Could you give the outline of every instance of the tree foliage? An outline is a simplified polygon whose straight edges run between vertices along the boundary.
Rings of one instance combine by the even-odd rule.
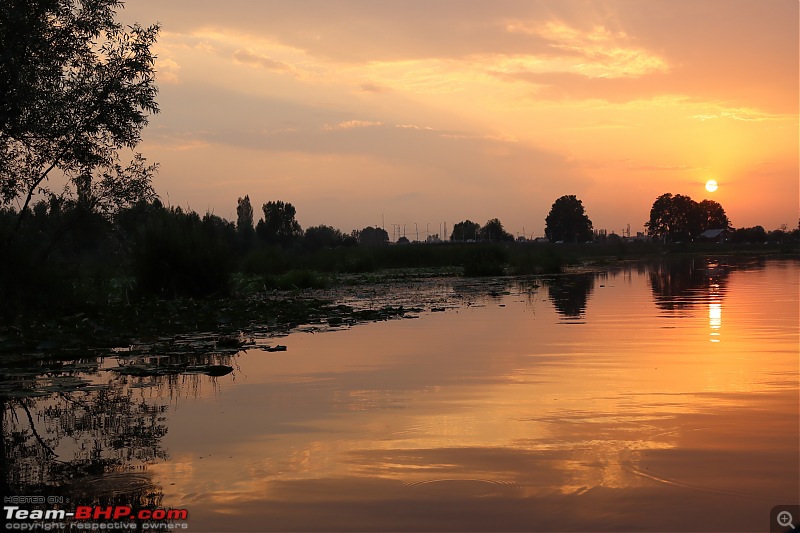
[[[358,233],[358,242],[362,245],[372,246],[387,245],[389,242],[389,238],[388,234],[384,229],[375,227],[367,226]]]
[[[120,150],[136,148],[150,114],[157,113],[154,59],[151,50],[159,29],[157,25],[143,27],[137,24],[126,28],[115,20],[116,10],[123,6],[119,0],[5,0],[0,6],[0,206],[20,201],[17,229],[28,212],[28,207],[37,193],[54,194],[48,183],[51,174],[64,174],[67,183],[60,195],[78,197],[82,207],[108,213],[141,200],[154,198],[151,180],[156,168],[137,153],[129,165],[120,163]]]
[[[241,236],[248,237],[254,233],[254,212],[250,200],[249,195],[245,195],[244,198],[238,198],[237,203],[237,217],[236,230]]]
[[[698,205],[700,223],[703,231],[711,229],[730,229],[731,225],[723,207],[717,202],[710,200],[703,200]]]
[[[722,206],[715,201],[705,200],[699,203],[684,195],[665,193],[658,197],[654,202],[650,212],[650,220],[644,224],[650,236],[672,241],[691,240],[696,238],[705,231],[711,229],[730,229],[730,222]]]
[[[502,224],[499,219],[495,218],[490,220],[478,231],[478,235],[481,240],[496,242],[510,242],[514,240],[514,237],[504,229]]]
[[[551,209],[545,220],[546,224],[545,235],[552,242],[583,242],[592,239],[592,222],[586,214],[581,201],[574,195],[566,195],[559,198],[552,204]]]
[[[289,246],[303,235],[302,229],[299,223],[295,220],[296,211],[295,207],[290,203],[281,201],[270,201],[262,205],[264,215],[264,219],[259,222],[256,229],[257,233],[261,239],[270,244],[278,244],[282,246]]]
[[[476,240],[480,226],[479,224],[469,220],[465,220],[454,225],[450,238],[451,241],[459,241]]]
[[[334,248],[341,245],[345,242],[345,237],[340,230],[327,225],[312,226],[305,230],[303,242],[305,248],[312,251],[327,248]]]
[[[235,229],[233,224],[215,215],[207,214],[201,218],[196,212],[184,212],[179,208],[165,209],[159,205],[149,209],[145,220],[135,228],[133,255],[133,266],[137,284],[141,290],[156,293],[166,297],[182,296],[205,296],[225,292],[232,268],[232,257]]]
[[[763,243],[768,241],[768,235],[766,230],[762,226],[758,225],[750,228],[739,228],[734,231],[732,238],[733,242],[742,243]]]

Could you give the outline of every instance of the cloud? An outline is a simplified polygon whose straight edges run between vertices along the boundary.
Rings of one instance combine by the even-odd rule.
[[[334,127],[327,124],[323,125],[322,129],[328,131],[338,129],[363,128],[383,125],[383,123],[379,121],[353,120],[349,120],[338,123]]]
[[[748,109],[735,109],[733,110],[722,111],[715,113],[707,113],[694,115],[689,117],[696,120],[703,121],[718,119],[726,119],[745,122],[759,122],[771,120],[779,120],[792,117],[770,114]]]
[[[551,100],[571,99],[576,100],[602,100],[618,103],[629,102],[635,100],[652,98],[665,94],[671,94],[666,74],[658,72],[635,77],[589,76],[579,72],[527,72],[523,71],[507,72],[495,71],[495,75],[505,80],[531,83],[535,89],[535,97]]]
[[[156,65],[155,69],[157,74],[157,79],[158,83],[176,84],[180,83],[179,73],[181,68],[177,62],[172,59],[166,58],[158,58],[156,61]]]
[[[699,168],[688,165],[630,165],[626,167],[628,170],[650,172],[679,172],[697,170]]]
[[[538,35],[550,43],[551,56],[558,59],[541,62],[534,70],[540,72],[574,72],[590,78],[604,78],[637,77],[653,72],[670,70],[666,60],[640,46],[636,46],[628,35],[621,31],[614,32],[602,26],[595,26],[588,31],[579,29],[560,22],[515,22],[507,25],[506,30],[512,33],[521,33]],[[525,58],[515,62],[513,56],[507,67],[498,71],[510,73],[530,71],[525,68]]]
[[[240,49],[233,52],[232,56],[237,62],[255,65],[269,69],[283,72],[296,73],[296,69],[291,65],[285,62],[273,59],[268,56],[256,53],[254,51],[247,49]]]
[[[360,92],[371,93],[378,93],[380,94],[390,92],[390,88],[375,83],[369,82],[361,83],[358,87]]]

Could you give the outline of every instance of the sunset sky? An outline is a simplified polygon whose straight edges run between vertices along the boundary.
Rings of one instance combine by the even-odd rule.
[[[120,16],[122,21],[163,24],[156,50],[161,113],[152,119],[140,148],[148,158],[161,164],[155,187],[165,202],[234,219],[237,197],[249,194],[258,215],[263,202],[280,199],[295,204],[302,227],[325,223],[344,230],[384,224],[391,237],[393,224],[405,225],[409,239],[440,228],[467,219],[482,223],[497,216],[511,234],[543,235],[545,218],[553,201],[564,194],[577,194],[597,229],[642,231],[655,197],[666,192],[721,202],[734,226],[796,227],[800,210],[798,155],[798,2],[794,0],[655,0],[391,1],[128,0]],[[709,178],[719,182],[719,190],[709,194],[703,186]]]

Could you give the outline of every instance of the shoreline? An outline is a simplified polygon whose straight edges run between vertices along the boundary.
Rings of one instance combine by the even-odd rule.
[[[370,272],[341,274],[311,271],[311,276],[324,276],[324,287],[267,288],[261,275],[237,275],[229,295],[203,298],[166,298],[150,295],[110,300],[103,305],[89,304],[73,313],[63,314],[19,315],[13,320],[0,323],[0,360],[13,366],[33,361],[62,360],[109,355],[110,350],[138,343],[157,345],[166,338],[196,337],[198,350],[208,350],[216,337],[235,335],[245,338],[281,335],[302,325],[345,326],[403,316],[423,311],[425,306],[415,305],[396,292],[409,288],[403,285],[441,280],[458,281],[467,286],[489,286],[521,280],[535,280],[607,271],[642,262],[679,261],[694,257],[719,257],[799,260],[800,250],[775,246],[766,249],[720,245],[712,250],[688,247],[644,253],[628,250],[620,256],[586,254],[566,258],[556,271],[515,272],[513,262],[503,265],[503,274],[467,277],[455,266],[382,268]],[[592,245],[552,245],[556,247],[565,246],[565,257],[572,247],[587,247]],[[441,301],[427,307],[443,307]]]

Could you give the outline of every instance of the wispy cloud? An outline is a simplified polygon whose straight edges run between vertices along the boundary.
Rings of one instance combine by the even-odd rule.
[[[636,46],[631,38],[624,32],[614,32],[602,26],[595,26],[590,31],[581,30],[559,22],[512,22],[505,27],[509,33],[522,33],[539,36],[548,41],[553,52],[545,56],[510,57],[496,71],[503,73],[540,72],[571,72],[591,78],[607,78],[636,77],[655,72],[663,72],[669,70],[669,65],[664,58],[640,46]]]
[[[285,72],[296,73],[297,69],[292,65],[283,61],[276,60],[266,55],[260,54],[248,49],[240,49],[233,52],[232,56],[237,62],[255,65],[273,70]]]
[[[355,120],[347,120],[349,121],[344,121],[332,126],[327,124],[323,125],[322,129],[328,131],[343,129],[362,128],[380,126],[384,123],[379,121]]]
[[[749,109],[735,109],[733,110],[725,110],[713,113],[703,113],[690,116],[691,119],[702,121],[721,119],[725,119],[746,122],[761,122],[765,121],[786,119],[791,117],[784,115],[771,114]]]
[[[680,172],[698,170],[700,168],[689,165],[669,165],[663,164],[661,165],[645,164],[639,165],[628,165],[626,168],[633,171],[654,172]]]

